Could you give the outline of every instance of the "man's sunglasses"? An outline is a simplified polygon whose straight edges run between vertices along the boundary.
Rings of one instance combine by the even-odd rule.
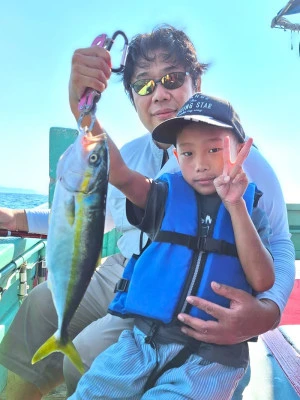
[[[158,80],[150,79],[141,79],[131,84],[130,86],[137,94],[141,96],[145,96],[153,93],[158,83],[162,84],[164,88],[171,90],[176,89],[180,87],[184,84],[185,78],[190,73],[186,72],[173,72],[165,75]]]

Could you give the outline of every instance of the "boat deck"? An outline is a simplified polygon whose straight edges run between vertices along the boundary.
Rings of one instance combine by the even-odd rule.
[[[61,385],[52,391],[47,395],[43,396],[42,400],[65,400],[66,398],[66,388],[64,384]],[[7,400],[5,393],[4,391],[1,395],[0,393],[0,400]]]
[[[45,396],[43,396],[42,400],[65,400],[66,398],[66,387],[63,383],[63,385],[61,385],[52,391],[52,392]]]

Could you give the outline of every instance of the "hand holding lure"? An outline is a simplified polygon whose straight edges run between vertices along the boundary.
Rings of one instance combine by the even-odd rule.
[[[80,111],[80,115],[78,121],[78,127],[81,132],[81,124],[84,117],[89,114],[91,115],[91,123],[87,130],[92,131],[95,121],[96,104],[99,100],[101,96],[101,93],[97,91],[90,88],[87,88],[84,93],[78,104],[78,110]],[[99,35],[92,41],[92,46],[99,46],[104,48],[110,51],[115,40],[118,36],[122,36],[124,40],[124,47],[122,53],[122,57],[120,62],[120,66],[116,68],[112,68],[112,72],[121,72],[125,66],[128,48],[128,41],[127,37],[123,31],[117,30],[110,39],[106,34]]]

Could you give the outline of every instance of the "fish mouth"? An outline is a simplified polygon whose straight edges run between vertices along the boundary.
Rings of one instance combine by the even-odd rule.
[[[101,144],[101,142],[103,142],[107,140],[107,134],[108,133],[104,132],[96,136],[92,135],[90,131],[87,131],[82,137],[81,143],[85,153],[87,153],[91,152],[93,148],[95,148],[97,144]]]
[[[107,134],[104,130],[101,134],[97,135],[93,135],[90,131],[88,131],[84,134],[83,139],[89,142],[97,142],[108,139],[107,138]]]

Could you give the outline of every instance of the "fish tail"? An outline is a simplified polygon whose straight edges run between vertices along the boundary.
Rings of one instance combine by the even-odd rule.
[[[72,341],[68,340],[66,344],[63,344],[54,334],[39,348],[33,356],[31,363],[34,364],[39,361],[43,359],[49,355],[54,352],[61,352],[66,355],[82,375],[85,371],[84,366],[80,356],[77,350]]]

